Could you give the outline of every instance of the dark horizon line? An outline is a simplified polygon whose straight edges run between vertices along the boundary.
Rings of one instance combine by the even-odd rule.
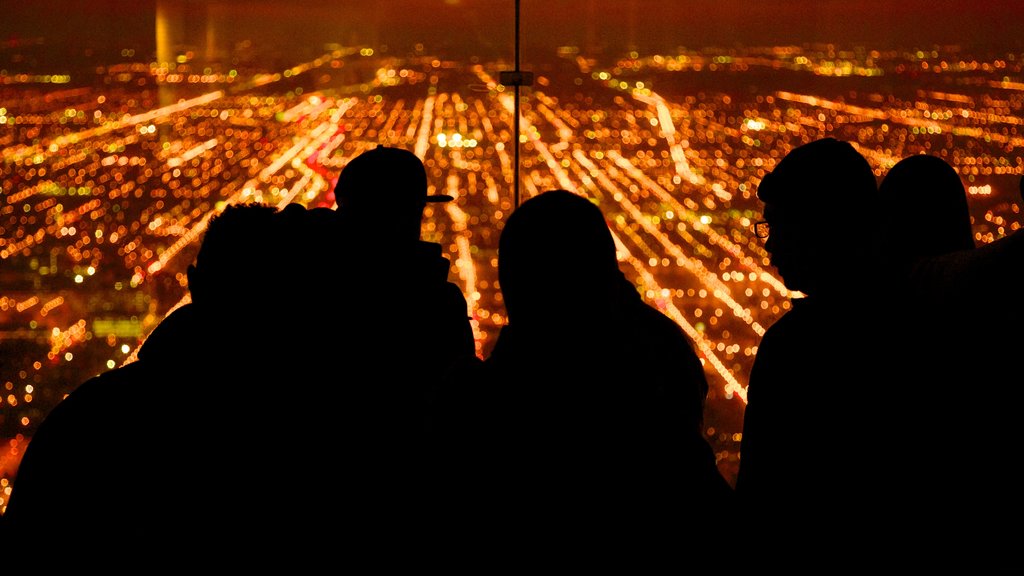
[[[993,0],[982,4],[963,0],[903,0],[895,4],[878,0],[819,0],[813,3],[794,0],[690,0],[667,3],[643,0],[547,0],[540,4],[525,3],[521,8],[521,44],[531,50],[567,45],[598,46],[624,50],[634,47],[645,51],[712,46],[778,46],[817,43],[905,48],[938,45],[996,45],[1015,49],[1024,42],[1017,23],[1024,19],[1024,2]],[[382,0],[395,10],[354,2],[338,2],[329,6],[306,0],[251,0],[242,2],[175,0],[181,4],[209,6],[202,15],[193,10],[181,16],[183,25],[202,36],[206,20],[214,20],[217,35],[228,45],[247,39],[271,45],[323,44],[331,41],[352,45],[412,45],[418,42],[459,48],[461,52],[507,52],[511,58],[514,44],[514,12],[512,0]],[[156,1],[98,0],[88,3],[69,0],[42,0],[5,7],[5,17],[0,20],[0,42],[44,36],[55,45],[103,46],[130,43],[126,48],[147,49],[155,43]]]

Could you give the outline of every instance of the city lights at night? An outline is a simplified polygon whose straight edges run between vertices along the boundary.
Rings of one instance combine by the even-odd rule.
[[[321,28],[342,18],[345,3],[313,28],[303,46],[282,50],[284,32],[228,30],[224,23],[247,3],[178,1],[152,3],[98,2],[96,7],[125,12],[123,42],[59,42],[47,33],[47,13],[20,14],[31,29],[0,28],[0,512],[15,482],[18,464],[37,426],[62,398],[88,377],[132,361],[141,342],[168,313],[188,300],[187,273],[209,219],[230,203],[257,201],[282,206],[334,207],[333,184],[347,161],[380,143],[412,150],[425,161],[432,193],[452,195],[456,201],[426,207],[422,238],[440,243],[452,264],[450,276],[466,294],[479,356],[486,357],[506,319],[497,273],[498,236],[512,211],[516,145],[521,199],[558,187],[586,196],[600,207],[615,238],[620,266],[645,299],[678,323],[695,343],[711,386],[705,428],[724,476],[735,480],[749,372],[763,332],[790,307],[791,298],[752,227],[762,217],[757,184],[791,148],[827,135],[853,142],[880,177],[902,157],[923,152],[939,155],[957,169],[968,191],[976,244],[990,243],[1024,226],[1018,183],[1024,172],[1024,48],[993,36],[983,45],[955,38],[956,26],[934,27],[943,37],[930,42],[894,33],[843,37],[836,17],[814,12],[829,38],[796,37],[811,25],[778,25],[791,39],[751,36],[729,43],[726,35],[759,30],[739,17],[743,2],[697,2],[723,38],[671,39],[670,25],[644,35],[657,19],[699,20],[684,2],[550,2],[565,30],[524,5],[524,66],[536,77],[522,90],[516,143],[513,90],[499,83],[499,72],[512,69],[512,1],[397,1],[412,12],[394,22],[357,7],[333,40]],[[965,29],[975,30],[1000,19],[998,8],[1021,12],[1012,2],[977,8],[973,2],[909,2],[909,7],[938,5],[949,18],[964,11]],[[436,24],[419,38],[412,17],[433,10],[452,19]],[[770,13],[762,7],[749,16],[767,22],[798,17],[799,12]],[[283,14],[291,3],[255,2],[253,13]],[[294,18],[317,16],[313,2],[294,2]],[[617,17],[621,30],[602,44],[602,34]],[[854,14],[866,17],[882,2],[866,2]],[[325,304],[314,294],[305,306],[310,314]],[[879,20],[879,27],[909,11],[906,7]],[[186,388],[169,402],[192,401]],[[68,22],[53,29],[70,34]]]

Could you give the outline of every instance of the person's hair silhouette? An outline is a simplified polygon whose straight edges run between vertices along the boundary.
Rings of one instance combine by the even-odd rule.
[[[889,235],[898,237],[886,243],[891,257],[908,263],[961,250],[973,249],[975,245],[966,191],[959,175],[950,164],[938,156],[919,154],[906,157],[889,169],[879,186],[879,191],[888,217],[884,231]]]
[[[757,188],[758,199],[764,203],[763,215],[771,230],[764,246],[787,288],[807,294],[826,293],[851,287],[860,280],[850,277],[849,270],[860,262],[875,257],[877,248],[878,197],[875,176],[868,162],[850,143],[831,138],[824,138],[792,149],[762,181]]]
[[[551,322],[573,310],[586,311],[578,320],[582,322],[600,322],[611,311],[608,307],[617,300],[622,284],[623,275],[619,268],[613,239],[599,209],[584,198],[563,190],[554,190],[539,195],[523,203],[510,217],[499,238],[498,259],[498,275],[504,302],[510,320],[522,325],[538,322]]]

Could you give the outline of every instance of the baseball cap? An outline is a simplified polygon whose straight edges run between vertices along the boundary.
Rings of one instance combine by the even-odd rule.
[[[413,152],[400,148],[385,146],[378,146],[353,158],[342,170],[334,189],[336,202],[340,208],[353,205],[400,206],[421,206],[427,203],[452,201],[454,197],[444,194],[429,195],[426,171],[423,162]]]

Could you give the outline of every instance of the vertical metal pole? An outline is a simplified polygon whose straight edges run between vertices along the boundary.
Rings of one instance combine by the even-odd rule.
[[[513,178],[514,200],[513,209],[518,208],[520,201],[520,88],[521,82],[516,82],[514,86],[514,117],[513,121],[514,157],[514,171]],[[514,58],[515,70],[519,73],[520,67],[520,0],[515,0],[515,27]]]

